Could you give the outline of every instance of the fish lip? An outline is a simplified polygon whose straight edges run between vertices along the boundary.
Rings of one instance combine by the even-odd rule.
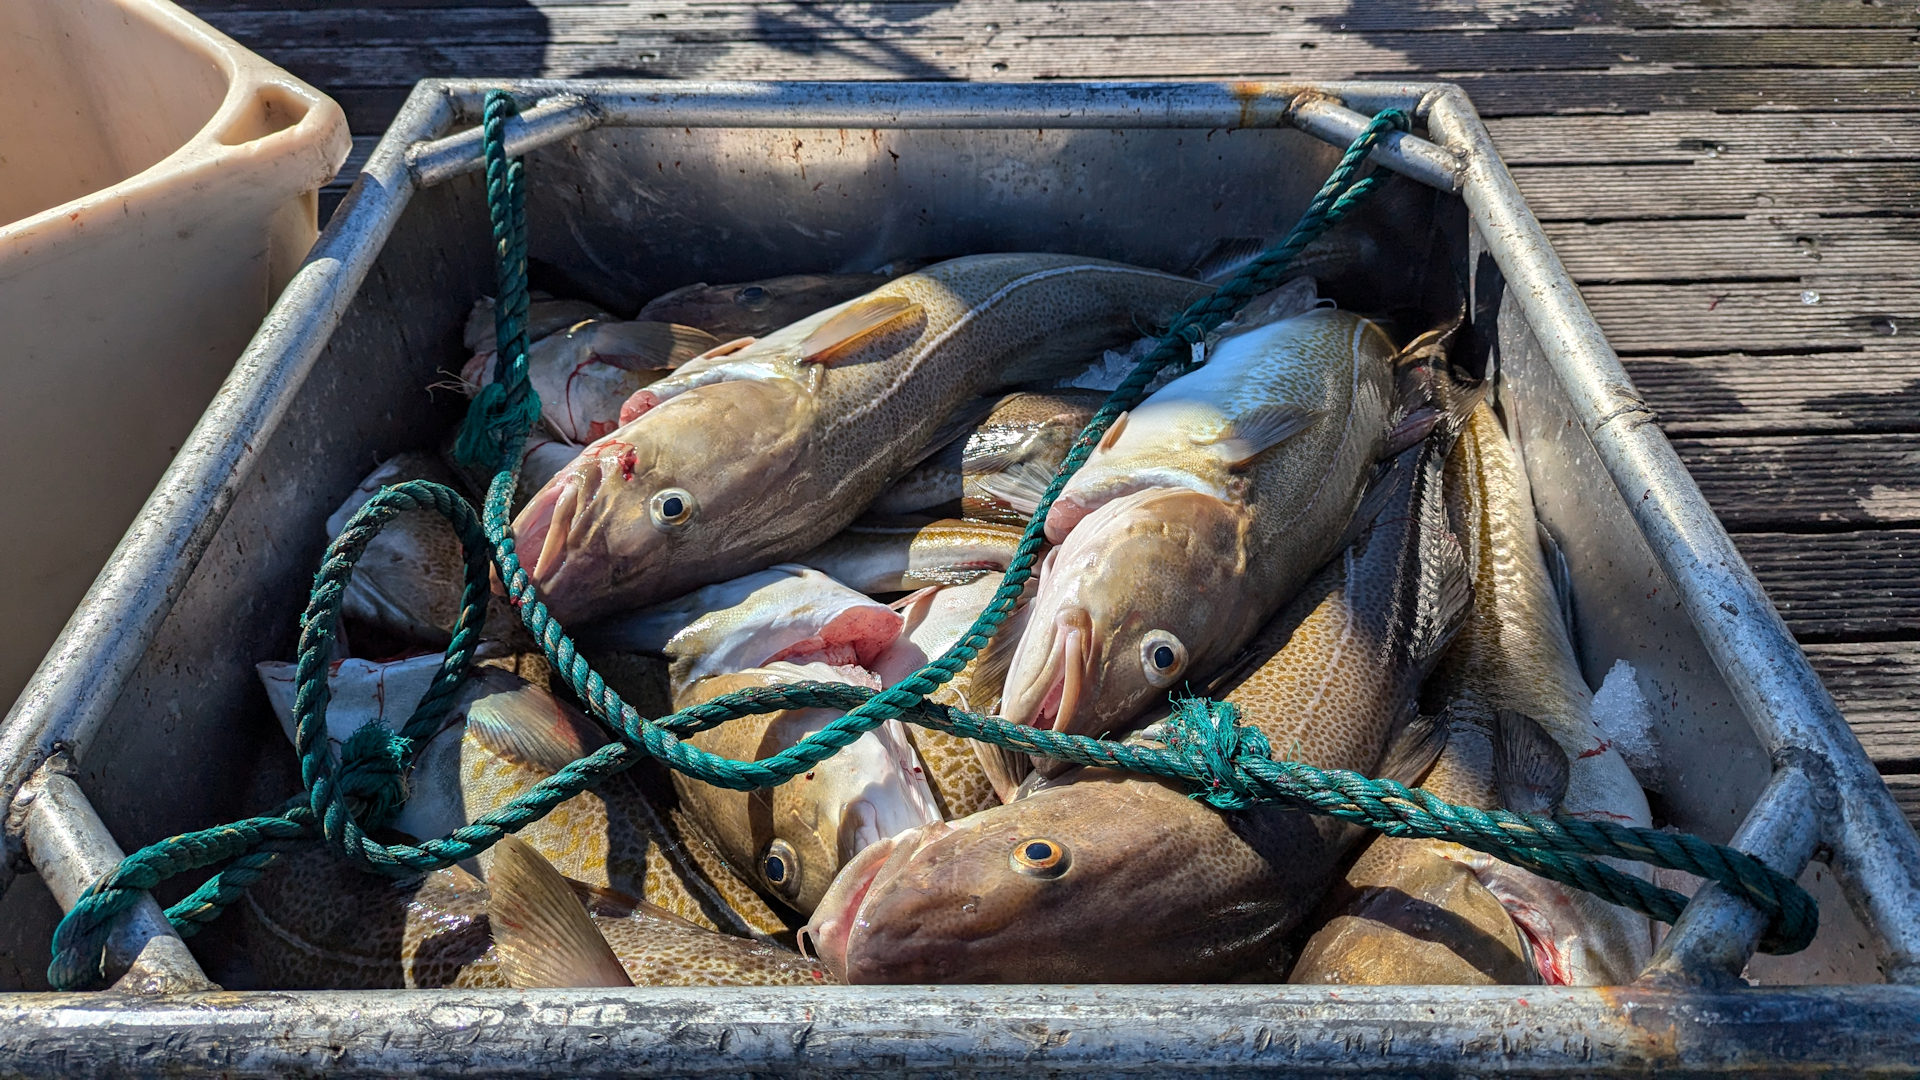
[[[1045,534],[1050,543],[1057,545],[1064,542],[1076,525],[1090,514],[1093,508],[1086,505],[1079,499],[1063,494],[1050,507],[1045,525]]]
[[[840,981],[847,982],[854,935],[874,886],[890,873],[895,873],[926,845],[953,830],[946,823],[937,821],[881,839],[868,847],[843,866],[799,934],[812,945],[813,952]]]
[[[1055,680],[1035,717],[1034,726],[1042,726],[1043,719],[1053,731],[1070,731],[1080,709],[1091,674],[1093,629],[1091,615],[1083,608],[1071,607],[1061,610],[1055,617],[1054,656]],[[1052,703],[1052,715],[1048,716],[1047,706]]]

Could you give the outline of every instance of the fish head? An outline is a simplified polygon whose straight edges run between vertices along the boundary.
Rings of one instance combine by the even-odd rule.
[[[801,384],[782,378],[732,380],[698,387],[671,399],[592,444],[544,486],[514,520],[514,537],[538,591],[557,619],[589,618],[620,607],[635,607],[673,596],[738,571],[770,533],[790,527],[758,509],[766,490],[803,479],[811,466],[811,396]]]
[[[1126,805],[1136,792],[1190,803],[1168,787],[1110,777],[1079,782],[949,822],[933,823],[870,846],[844,868],[802,932],[814,951],[840,979],[849,983],[1021,982],[1090,975],[1102,952],[1121,951],[1119,938],[1131,933],[1141,912],[1179,909],[1176,897],[1165,896],[1166,908],[1153,907],[1156,893],[1175,888],[1194,852],[1153,840],[1161,828],[1150,808]]]
[[[813,910],[842,866],[871,843],[941,818],[919,759],[898,721],[889,721],[860,736],[842,750],[782,784],[744,794],[744,801],[716,800],[709,808],[708,826],[738,868],[759,889],[805,915]],[[845,667],[821,663],[797,664],[782,662],[702,680],[691,689],[685,703],[703,702],[733,691],[796,682],[855,682]],[[742,717],[729,725],[759,725],[759,734],[744,745],[726,744],[732,756],[760,760],[791,747],[840,715],[829,709],[797,709],[760,717]],[[868,673],[865,685],[876,685]]]
[[[1122,497],[1095,510],[1045,561],[1024,632],[1012,656],[1001,712],[1008,720],[1072,734],[1099,736],[1123,730],[1156,698],[1162,698],[1191,677],[1203,674],[1234,641],[1234,627],[1245,619],[1249,600],[1244,593],[1247,514],[1236,506],[1194,491],[1155,489]]]

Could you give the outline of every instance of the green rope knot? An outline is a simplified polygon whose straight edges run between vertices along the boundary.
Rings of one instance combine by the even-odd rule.
[[[1197,756],[1204,786],[1191,794],[1222,810],[1242,810],[1262,800],[1258,787],[1250,783],[1235,759],[1247,755],[1267,760],[1272,752],[1268,737],[1257,728],[1239,725],[1239,710],[1233,703],[1200,697],[1175,698],[1167,726],[1167,747]]]
[[[537,396],[527,392],[525,377],[512,389],[497,380],[481,388],[471,402],[455,442],[454,453],[461,462],[475,467],[494,469],[513,455],[526,434],[540,418],[540,402]]]
[[[412,741],[376,721],[371,721],[356,730],[342,746],[338,785],[341,796],[353,801],[359,811],[356,815],[363,828],[377,828],[390,822],[408,798],[406,775]]]

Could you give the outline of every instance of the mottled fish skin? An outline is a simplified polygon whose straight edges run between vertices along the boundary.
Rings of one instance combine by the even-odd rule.
[[[942,447],[880,496],[872,508],[876,514],[900,515],[919,512],[955,514],[965,518],[1024,527],[1078,434],[1091,419],[1107,395],[1099,391],[1064,389],[1007,394],[994,403],[987,416],[969,431]]]
[[[945,653],[965,634],[998,591],[1001,575],[995,574],[966,584],[929,587],[897,602],[905,620],[905,632],[892,648],[873,667],[883,685],[893,685]],[[993,752],[998,748],[917,724],[905,724],[905,730],[919,756],[943,817],[950,821],[1001,804],[1000,787],[990,768],[1005,768]],[[1025,596],[996,637],[950,680],[928,695],[931,701],[989,717],[997,712],[1008,659],[1025,622]],[[1009,791],[1018,778],[1004,785]]]
[[[866,518],[855,523],[798,560],[863,593],[886,593],[918,590],[929,586],[963,584],[991,575],[1001,575],[1010,564],[1024,532],[1010,525],[960,519],[920,520],[891,520]]]
[[[1449,510],[1475,567],[1475,606],[1467,625],[1446,655],[1425,695],[1430,702],[1472,707],[1487,715],[1503,708],[1534,719],[1567,753],[1571,771],[1562,814],[1644,827],[1652,822],[1643,791],[1591,716],[1591,694],[1574,655],[1541,553],[1532,499],[1525,469],[1494,413],[1484,403],[1474,411],[1448,463]],[[1651,927],[1646,917],[1476,853],[1463,855],[1484,884],[1501,899],[1527,936],[1544,982],[1577,985],[1618,985],[1635,979],[1651,953]]]
[[[540,399],[542,424],[555,439],[576,444],[589,443],[619,427],[621,407],[636,391],[656,381],[690,359],[722,343],[716,337],[693,327],[663,322],[592,319],[577,322],[533,340],[528,350],[528,380]],[[495,353],[477,353],[462,370],[461,383],[467,394],[474,394],[494,380]]]
[[[1501,901],[1481,882],[1471,865],[1473,853],[1459,845],[1437,840],[1376,836],[1351,866],[1325,906],[1332,916],[1308,939],[1288,977],[1292,983],[1364,985],[1460,985],[1529,984],[1539,982],[1528,945]],[[1453,718],[1445,749],[1420,787],[1449,802],[1491,810],[1499,804],[1493,781],[1493,744],[1481,719],[1461,713]]]
[[[936,264],[730,352],[723,348],[690,362],[628,402],[636,419],[590,446],[522,511],[513,526],[519,550],[552,613],[565,622],[641,605],[796,556],[836,534],[927,451],[946,417],[966,402],[1131,334],[1134,324],[1161,322],[1206,291],[1194,282],[1160,272],[1068,256],[1019,254],[966,257]]]
[[[940,813],[917,757],[899,722],[891,719],[808,771],[776,787],[742,791],[713,786],[676,771],[672,779],[683,804],[701,822],[730,866],[767,895],[803,915],[810,914],[842,865],[869,845],[905,829],[940,820]],[[684,738],[689,745],[737,761],[759,761],[790,747],[840,715],[831,709],[801,709],[740,717]],[[734,691],[803,681],[848,682],[845,668],[777,663],[704,679],[674,701],[682,709]]]
[[[458,618],[465,573],[464,551],[452,526],[445,517],[429,508],[405,510],[390,521],[366,546],[342,597],[341,612],[347,619],[420,648],[445,648]],[[459,489],[455,474],[430,453],[406,452],[382,462],[326,521],[328,540],[336,538],[353,515],[383,487],[413,480],[427,480]],[[528,641],[513,610],[497,598],[490,606],[486,624],[492,635],[520,643]]]
[[[1185,681],[1209,676],[1256,632],[1338,548],[1371,471],[1388,446],[1393,394],[1393,346],[1376,324],[1347,313],[1318,308],[1296,317],[1243,329],[1220,340],[1205,367],[1173,381],[1119,420],[1066,488],[1047,519],[1048,537],[1062,544],[1047,558],[1029,627],[1013,657],[1004,703],[1006,719],[1076,734],[1097,735],[1123,730],[1154,700]]]
[[[263,989],[365,989],[508,988],[512,982],[493,944],[488,914],[488,885],[458,866],[400,880],[359,872],[319,845],[288,853],[241,901],[245,947]],[[636,985],[818,985],[833,981],[821,965],[775,946],[717,933],[610,890],[589,890],[585,908]]]
[[[679,288],[652,300],[640,310],[637,318],[677,323],[697,327],[722,340],[763,336],[819,311],[870,292],[888,282],[888,275],[876,274],[795,274],[735,284],[711,285],[700,283]]]
[[[1274,804],[1224,814],[1169,784],[1088,768],[1001,807],[877,844],[844,871],[806,929],[820,956],[848,982],[1095,981],[1136,982],[1279,976],[1288,960],[1285,938],[1319,900],[1355,837],[1352,828]],[[1441,450],[1430,444],[1415,448],[1366,535],[1320,573],[1260,636],[1245,665],[1225,678],[1226,698],[1269,738],[1275,758],[1296,758],[1324,768],[1375,770],[1397,724],[1409,715],[1420,684],[1467,609],[1466,564],[1446,526],[1438,485]]]

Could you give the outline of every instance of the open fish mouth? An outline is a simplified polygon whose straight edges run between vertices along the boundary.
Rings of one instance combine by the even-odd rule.
[[[599,446],[585,450],[579,459],[538,493],[521,512],[514,525],[516,545],[537,587],[550,585],[565,567],[578,539],[577,534],[592,520],[588,508],[598,491],[603,476],[599,461],[587,455],[597,453]],[[531,561],[523,558],[528,552],[534,553]]]
[[[1079,712],[1091,671],[1092,653],[1092,620],[1084,609],[1069,608],[1056,615],[1051,667],[1055,675],[1032,721],[1033,726],[1058,731],[1069,730]]]

